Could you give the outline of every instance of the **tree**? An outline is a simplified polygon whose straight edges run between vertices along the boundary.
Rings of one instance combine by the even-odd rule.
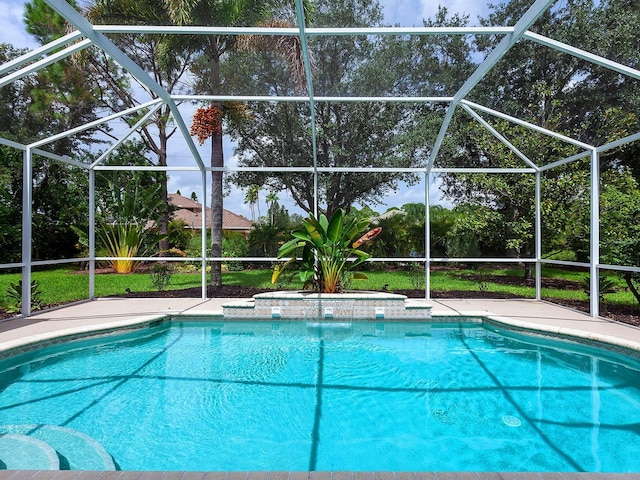
[[[623,168],[616,171],[611,170],[603,172],[600,181],[600,263],[613,265],[640,266],[640,226],[637,221],[629,220],[640,218],[640,185],[632,174],[631,169]],[[574,227],[567,235],[568,243],[575,251],[582,254],[579,260],[588,260],[590,235],[590,219],[588,210],[584,209],[578,212],[578,221],[574,223]],[[620,274],[638,303],[640,303],[640,275],[633,272],[624,272]],[[588,191],[584,191],[583,198],[576,199],[576,203],[588,203]]]
[[[179,25],[213,25],[222,26],[257,25],[279,15],[286,15],[287,7],[291,7],[291,3],[284,0],[229,0],[223,1],[203,0],[193,1],[172,1],[167,3],[170,17],[173,23]],[[224,167],[223,147],[222,140],[223,106],[221,102],[215,101],[208,107],[199,109],[195,116],[206,114],[209,118],[206,132],[196,124],[198,134],[205,133],[206,137],[199,137],[202,143],[204,139],[211,137],[211,163],[212,170],[211,207],[211,230],[212,234],[211,255],[219,258],[222,254],[223,173],[218,169]],[[232,51],[237,41],[237,37],[218,35],[195,36],[191,39],[197,47],[200,55],[192,70],[196,77],[195,88],[197,94],[220,94],[223,89],[223,80],[220,69],[220,65],[225,56]],[[211,267],[211,285],[218,286],[222,284],[221,263],[216,261]]]
[[[452,211],[439,205],[430,206],[430,225],[431,257],[442,257],[446,256],[446,251],[447,239],[454,224],[454,215]]]
[[[488,106],[557,132],[597,145],[625,135],[637,123],[638,97],[634,80],[575,57],[531,42],[518,42],[474,90],[473,99]],[[534,250],[534,177],[530,175],[449,174],[443,177],[445,195],[454,202],[480,207],[490,225],[493,236],[491,251],[532,257]],[[600,2],[595,7],[592,1],[568,0],[547,11],[531,29],[538,33],[583,48],[632,66],[638,66],[638,50],[628,42],[628,29],[640,26],[639,10],[623,0]],[[546,249],[566,245],[566,234],[576,227],[575,221],[585,211],[584,195],[588,190],[588,163],[581,161],[545,172],[542,190],[543,234]],[[452,135],[455,147],[452,155],[446,155],[449,166],[470,167],[525,167],[524,161],[465,115],[454,116]],[[581,151],[576,147],[506,122],[490,120],[491,125],[537,165],[544,165],[570,156]],[[493,11],[482,23],[488,25],[513,23],[531,4],[527,1],[513,0],[492,7]],[[625,155],[610,153],[603,163],[603,170],[615,169],[633,157],[634,148],[628,147]],[[480,52],[489,52],[498,42],[496,38],[478,37],[477,46]],[[619,30],[610,28],[618,22],[625,23]],[[608,32],[603,42],[602,31]]]
[[[141,67],[169,94],[187,93],[186,77],[193,62],[196,49],[192,41],[181,36],[150,34],[122,34],[114,37],[115,44]],[[92,5],[86,10],[86,16],[95,24],[109,23],[115,24],[160,25],[171,24],[171,2],[147,0],[94,0]],[[148,149],[155,154],[158,166],[167,166],[167,149],[169,141],[176,131],[169,105],[163,105],[151,118],[151,122],[142,126],[140,130],[142,138]],[[93,68],[117,101],[113,106],[114,110],[132,107],[142,102],[138,99],[140,90],[130,86],[129,81],[119,80],[120,71],[107,62],[94,55],[88,55],[86,60]],[[167,234],[171,208],[168,200],[167,177],[165,173],[161,177],[160,197],[164,208],[158,224],[163,239],[158,247],[165,252],[168,248]],[[144,93],[152,98],[157,98],[157,94],[145,88]],[[135,116],[124,119],[132,126],[138,118]]]
[[[64,59],[0,89],[0,135],[5,138],[27,144],[96,120],[95,110],[101,105],[97,85],[88,78],[82,68],[69,59]],[[78,253],[77,244],[78,238],[70,226],[84,220],[87,214],[87,178],[79,169],[60,162],[35,157],[33,163],[32,256],[36,259],[69,258]],[[2,262],[20,261],[21,255],[21,222],[23,184],[22,153],[3,146],[0,150],[0,164],[2,171],[0,178],[0,218]],[[25,12],[26,29],[44,44],[66,33],[64,22],[39,0],[27,5]],[[43,147],[54,153],[81,160],[92,141],[90,131],[72,136]],[[0,47],[0,64],[26,53],[3,43]]]
[[[451,83],[453,68],[441,68],[436,72],[426,73],[433,64],[432,53],[452,50],[452,44],[436,48],[433,37],[408,40],[402,37],[327,36],[315,38],[310,45],[314,67],[314,92],[316,96],[356,95],[401,95],[409,93],[428,94],[439,89],[441,84]],[[434,108],[389,102],[346,102],[329,101],[316,104],[317,164],[321,167],[414,167],[423,165],[430,148],[421,130],[427,116],[435,116]],[[263,185],[275,192],[286,191],[303,210],[310,213],[315,209],[314,179],[311,174],[269,172],[270,167],[310,166],[312,162],[311,120],[308,106],[302,103],[284,102],[274,103],[248,102],[250,116],[230,121],[230,132],[238,144],[239,165],[264,167],[264,171],[234,175],[233,180],[238,186]],[[398,189],[402,181],[412,185],[418,179],[410,174],[332,172],[319,175],[319,209],[330,213],[341,207],[349,211],[354,203],[379,204],[384,197]],[[382,25],[381,6],[373,0],[341,1],[320,0],[316,4],[315,20],[319,26],[364,27]],[[277,95],[295,94],[295,86],[283,69],[282,60],[264,55],[248,55],[237,59],[231,66],[240,71],[250,71],[252,76],[247,82],[251,90]],[[464,41],[454,47],[468,49]],[[432,118],[430,127],[432,131],[436,128]]]
[[[277,194],[272,191],[267,195],[266,200],[269,206],[268,210],[269,212],[269,218],[270,224],[274,225],[274,219],[279,206],[278,203],[279,198]]]
[[[54,63],[39,71],[30,87],[31,104],[28,112],[28,122],[38,122],[38,128],[33,130],[40,139],[90,122],[98,118],[97,110],[107,108],[120,102],[110,95],[93,68],[79,60],[79,56],[73,56]],[[31,34],[43,45],[68,34],[68,26],[62,17],[57,14],[42,0],[33,0],[25,5],[25,13],[24,17],[27,31]],[[94,136],[96,129],[84,131],[78,134],[60,139],[48,147],[56,153],[79,157],[90,152],[92,146],[99,142]],[[102,133],[109,134],[109,127],[102,127]],[[116,81],[122,82],[122,76],[115,76]],[[113,61],[106,64],[113,65]]]
[[[393,208],[381,215],[372,219],[372,224],[382,229],[380,233],[372,243],[371,248],[371,253],[376,256],[385,257],[400,257],[409,256],[410,252],[410,247],[407,241],[407,236],[404,223],[405,212],[397,208]]]
[[[276,256],[279,248],[287,240],[288,236],[293,229],[300,227],[302,220],[299,216],[295,215],[291,216],[285,207],[278,205],[277,201],[269,207],[269,221],[262,217],[252,226],[248,240],[249,252],[250,256]]]
[[[250,207],[252,221],[255,221],[255,209],[256,203],[258,206],[258,216],[260,216],[259,207],[259,192],[260,188],[255,185],[251,185],[247,190],[244,201],[245,204],[248,203]]]

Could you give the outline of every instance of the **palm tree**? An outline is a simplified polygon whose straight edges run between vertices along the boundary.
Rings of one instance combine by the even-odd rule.
[[[249,188],[245,197],[244,201],[245,205],[247,202],[250,206],[251,216],[252,221],[255,221],[255,207],[258,203],[258,213],[259,211],[259,192],[260,188],[255,185],[249,186]]]
[[[269,206],[270,224],[273,225],[274,223],[275,210],[276,210],[278,203],[277,203],[279,199],[276,193],[272,191],[267,195],[266,200]]]
[[[293,7],[292,0],[165,0],[173,23],[177,25],[196,25],[235,26],[264,25],[273,20],[274,12],[282,13],[286,7]],[[222,255],[223,175],[220,169],[224,166],[222,121],[223,111],[222,102],[215,101],[207,108],[200,109],[194,117],[194,125],[197,116],[207,116],[209,128],[205,137],[198,137],[201,142],[211,136],[211,164],[212,169],[211,206],[211,236],[212,240],[211,255],[218,258]],[[202,54],[192,70],[196,75],[196,94],[214,94],[220,92],[222,83],[220,63],[224,55],[232,51],[237,43],[238,37],[219,35],[202,35],[191,38]],[[215,262],[211,267],[211,284],[216,287],[222,284],[221,262]]]

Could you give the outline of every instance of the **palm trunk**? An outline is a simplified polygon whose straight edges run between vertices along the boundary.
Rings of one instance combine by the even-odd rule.
[[[169,250],[168,227],[170,219],[170,207],[168,197],[167,176],[166,172],[160,172],[160,181],[161,185],[160,192],[162,203],[162,213],[159,222],[159,234],[166,237],[159,241],[159,250],[161,255],[163,255]],[[158,164],[161,166],[167,166],[167,145],[168,139],[164,128],[160,128],[159,131],[160,149],[158,153]]]
[[[222,257],[222,229],[223,207],[223,175],[221,171],[212,171],[211,206],[211,253],[212,257]],[[222,133],[213,133],[212,138],[211,163],[211,168],[224,167],[224,162]],[[222,285],[222,265],[220,261],[214,261],[211,266],[211,273],[210,282],[213,287]],[[221,105],[219,101],[213,104],[221,111]]]

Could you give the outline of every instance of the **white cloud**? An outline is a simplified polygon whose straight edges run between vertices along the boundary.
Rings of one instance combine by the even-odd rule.
[[[38,46],[31,36],[26,32],[23,20],[24,8],[24,1],[20,0],[0,0],[0,43],[8,43],[17,48],[34,48]]]
[[[478,25],[478,15],[486,16],[488,11],[486,3],[482,1],[456,0],[443,0],[439,2],[431,0],[381,0],[386,23],[394,24],[398,24],[402,26],[418,26],[422,25],[422,20],[427,19],[434,18],[438,10],[439,5],[446,7],[450,15],[457,13],[465,13],[469,15],[469,19],[470,25]]]
[[[481,1],[457,0],[449,0],[438,3],[448,8],[449,16],[458,13],[469,14],[469,25],[478,25],[478,16],[486,16],[488,11],[486,3]],[[439,4],[429,0],[421,0],[420,2],[422,6],[422,15],[426,18],[433,18],[437,11]]]

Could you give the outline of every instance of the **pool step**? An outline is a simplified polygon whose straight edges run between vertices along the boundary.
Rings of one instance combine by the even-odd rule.
[[[113,459],[99,442],[87,435],[71,428],[39,424],[29,425],[0,425],[0,435],[5,437],[10,436],[25,437],[48,446],[52,449],[59,464],[53,469],[70,470],[117,470]],[[44,469],[35,464],[31,464],[27,467],[13,467],[17,469],[32,469],[37,470]],[[0,456],[0,461],[4,461],[4,457]]]
[[[58,456],[55,450],[45,442],[29,436],[18,434],[0,433],[0,469],[7,470],[60,470],[60,464]]]

